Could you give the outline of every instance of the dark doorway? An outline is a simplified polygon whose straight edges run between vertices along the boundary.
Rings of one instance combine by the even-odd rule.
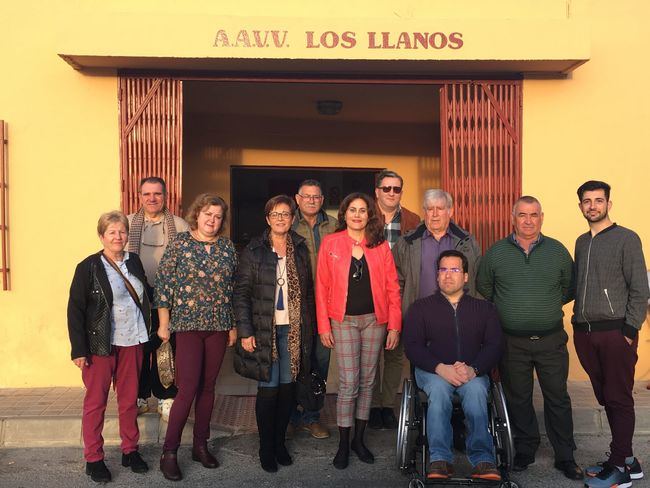
[[[344,197],[350,193],[358,191],[367,193],[373,196],[375,174],[382,169],[376,168],[320,168],[304,167],[232,166],[230,172],[232,209],[231,214],[231,238],[238,248],[244,246],[252,237],[261,234],[267,225],[264,216],[264,205],[273,195],[286,194],[293,198],[300,183],[306,179],[316,179],[322,184],[324,198],[323,208],[331,215],[336,216],[340,203]]]

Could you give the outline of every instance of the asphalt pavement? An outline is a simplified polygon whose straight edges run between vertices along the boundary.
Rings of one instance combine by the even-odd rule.
[[[294,487],[298,488],[335,487],[408,487],[408,479],[395,468],[395,431],[369,431],[366,443],[376,456],[375,465],[362,464],[352,452],[350,466],[345,470],[336,470],[331,463],[337,444],[336,435],[327,440],[315,440],[303,432],[287,443],[294,460],[293,466],[283,467],[275,474],[266,473],[260,468],[257,455],[258,439],[256,434],[239,435],[217,439],[210,443],[221,464],[216,470],[208,470],[190,459],[190,446],[183,446],[179,451],[180,466],[185,478],[178,484],[165,480],[158,469],[160,445],[145,445],[140,449],[151,470],[148,474],[138,475],[120,465],[120,452],[118,447],[107,447],[106,462],[113,475],[113,482],[107,486],[140,488],[173,486],[212,487]],[[0,488],[84,487],[96,486],[84,472],[84,464],[80,447],[47,448],[0,449]],[[544,439],[535,463],[527,471],[513,475],[513,480],[525,488],[550,487],[557,488],[582,486],[581,482],[568,480],[553,467],[552,452]],[[603,458],[609,442],[608,436],[585,436],[576,437],[577,446],[576,459],[581,466]],[[635,453],[642,462],[650,460],[650,436],[635,437]],[[650,486],[650,473],[646,480],[634,481],[634,487]],[[457,470],[466,469],[466,463],[459,458]]]

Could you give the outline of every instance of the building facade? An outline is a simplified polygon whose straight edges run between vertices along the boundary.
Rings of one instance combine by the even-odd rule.
[[[616,2],[576,0],[414,1],[332,1],[317,5],[301,1],[216,3],[208,1],[109,1],[93,5],[66,0],[46,3],[30,0],[4,4],[0,85],[0,120],[4,121],[3,163],[5,167],[3,243],[8,291],[0,291],[0,388],[79,385],[78,370],[70,363],[65,314],[69,286],[76,262],[99,248],[94,226],[100,213],[116,208],[134,209],[139,178],[153,174],[165,177],[170,185],[170,206],[180,213],[199,191],[217,191],[234,209],[228,233],[240,244],[264,226],[261,207],[269,194],[292,192],[302,178],[314,175],[325,182],[326,207],[332,211],[349,190],[371,191],[372,172],[387,166],[405,176],[404,206],[418,210],[423,189],[443,186],[457,198],[456,219],[478,235],[484,248],[509,231],[510,204],[522,193],[538,196],[545,208],[544,232],[561,240],[569,249],[587,226],[577,207],[576,188],[586,179],[602,179],[612,184],[613,220],[637,231],[645,245],[650,241],[650,226],[639,206],[648,176],[650,101],[644,86],[649,69],[641,60],[650,42],[644,30],[650,18],[650,6],[634,0]],[[648,331],[641,332],[637,377],[650,378]],[[571,379],[586,379],[571,345]]]

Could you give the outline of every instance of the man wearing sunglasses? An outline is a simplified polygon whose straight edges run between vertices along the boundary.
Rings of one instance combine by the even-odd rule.
[[[544,216],[540,202],[532,196],[522,196],[514,204],[512,214],[513,232],[489,248],[480,264],[477,280],[477,290],[496,306],[505,336],[505,349],[500,366],[502,381],[509,409],[516,453],[512,470],[522,471],[535,461],[535,454],[540,442],[540,433],[532,400],[535,370],[544,399],[544,414],[546,433],[555,453],[555,467],[570,479],[578,480],[583,478],[583,470],[575,464],[573,452],[576,448],[574,440],[571,401],[567,389],[569,358],[566,344],[568,337],[564,329],[562,306],[574,299],[573,261],[567,249],[560,242],[541,233]]]
[[[322,209],[324,198],[320,182],[313,179],[307,179],[302,182],[295,197],[298,206],[292,227],[294,231],[304,238],[309,252],[312,274],[315,284],[317,255],[322,238],[336,230],[337,221]],[[305,411],[301,412],[296,409],[292,415],[290,425],[287,431],[289,438],[297,428],[301,428],[315,438],[322,439],[331,437],[327,427],[320,422],[320,411]],[[330,358],[330,349],[324,348],[316,332],[312,349],[312,367],[323,379],[327,380]],[[316,328],[313,323],[315,333]]]
[[[417,227],[421,219],[418,215],[401,206],[400,204],[403,191],[403,178],[394,171],[384,170],[375,175],[375,195],[378,209],[384,220],[384,235],[391,248],[395,245],[400,236]],[[404,359],[403,347],[399,344],[394,350],[384,350],[384,358],[383,381],[380,377],[380,368],[377,369],[369,422],[369,426],[374,429],[397,429],[397,420],[394,413],[395,398],[402,375]]]

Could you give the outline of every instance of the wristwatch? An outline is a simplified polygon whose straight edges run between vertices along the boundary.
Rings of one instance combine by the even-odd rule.
[[[481,375],[480,374],[478,368],[474,366],[471,366],[475,373],[475,374],[477,377]]]

